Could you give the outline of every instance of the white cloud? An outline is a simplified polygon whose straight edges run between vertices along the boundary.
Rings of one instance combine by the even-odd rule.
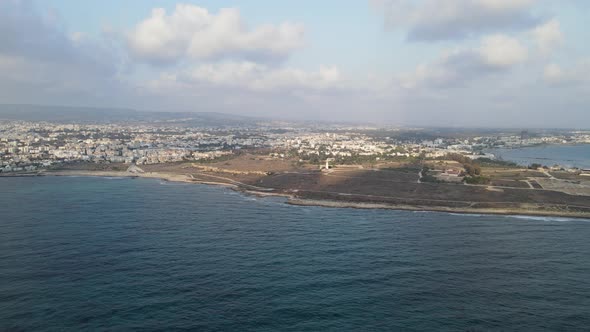
[[[553,51],[557,47],[562,46],[564,38],[561,30],[559,20],[553,19],[545,23],[536,27],[531,31],[536,43],[538,47],[542,53],[547,54]]]
[[[558,81],[562,79],[564,75],[563,71],[559,65],[555,64],[548,64],[544,69],[544,76],[545,80],[552,82]]]
[[[41,102],[61,102],[66,103],[77,97],[87,101],[89,96],[99,96],[104,100],[104,96],[120,88],[118,77],[122,61],[109,45],[101,40],[92,39],[81,33],[69,33],[65,31],[59,17],[40,14],[33,6],[31,1],[0,1],[0,100],[7,101],[19,100]]]
[[[371,0],[379,11],[385,14],[386,22],[389,26],[406,28],[408,39],[422,41],[460,39],[479,35],[491,32],[510,30],[521,30],[535,25],[538,20],[532,15],[531,10],[537,0],[404,0]]]
[[[560,54],[559,63],[545,66],[532,50],[555,50],[562,38],[558,22],[544,20],[542,26],[531,13],[532,1],[454,0],[397,0],[408,12],[396,12],[396,25],[409,31],[409,37],[422,40],[435,40],[474,37],[464,43],[445,43],[433,47],[421,45],[400,54],[420,55],[450,44],[456,47],[402,75],[387,71],[392,66],[374,65],[375,74],[366,79],[344,75],[346,68],[327,66],[297,68],[287,62],[268,62],[269,57],[280,61],[304,44],[303,26],[289,23],[247,27],[235,9],[212,13],[196,6],[181,5],[171,13],[158,10],[124,34],[112,28],[98,35],[67,30],[68,23],[41,15],[28,0],[0,0],[0,98],[1,102],[112,106],[165,110],[215,111],[271,117],[293,117],[310,120],[321,118],[328,120],[387,121],[417,125],[548,125],[589,125],[587,108],[590,103],[590,60],[575,63],[570,54]],[[145,61],[175,63],[172,67],[134,66]],[[537,80],[542,72],[544,80]]]
[[[556,85],[576,85],[590,83],[590,59],[585,59],[577,62],[569,68],[565,69],[559,65],[554,63],[546,65],[544,69],[543,76],[546,82]]]
[[[413,88],[427,86],[441,88],[462,85],[479,78],[495,73],[506,72],[512,67],[526,61],[528,52],[526,47],[517,39],[503,35],[484,36],[480,41],[480,46],[473,48],[463,48],[447,51],[442,54],[433,62],[419,65],[414,72],[399,77],[400,86],[404,88]]]
[[[179,79],[192,82],[212,84],[222,86],[238,87],[260,91],[265,91],[287,89],[323,89],[336,87],[342,82],[341,74],[338,68],[334,66],[320,66],[320,69],[316,71],[307,71],[291,68],[276,68],[251,62],[243,61],[245,62],[226,62],[214,64],[201,65],[190,71],[185,75],[180,75]]]
[[[491,35],[493,36],[488,36],[482,39],[482,44],[478,51],[487,64],[494,66],[504,67],[509,66],[523,62],[527,59],[528,53],[527,48],[520,43],[518,39],[503,35]]]
[[[527,8],[534,4],[537,0],[480,0],[475,2],[481,6],[489,10],[501,11],[508,10],[519,10],[523,8]]]
[[[216,14],[210,13],[207,9],[188,4],[178,4],[173,12],[169,16],[163,8],[153,9],[151,16],[142,21],[127,34],[128,45],[135,56],[146,61],[159,62],[173,62],[187,58],[199,59],[219,57],[253,58],[264,57],[279,58],[287,56],[290,52],[303,46],[304,42],[304,27],[300,24],[285,22],[278,25],[262,25],[249,30],[240,16],[238,9],[222,9]]]

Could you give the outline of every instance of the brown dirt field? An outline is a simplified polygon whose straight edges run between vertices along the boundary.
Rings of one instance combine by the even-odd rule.
[[[162,172],[166,173],[185,174],[189,173],[189,169],[191,164],[186,162],[180,162],[176,163],[168,163],[158,164],[144,165],[138,166],[142,169],[147,172]]]
[[[566,172],[561,171],[553,172],[553,171],[549,173],[556,178],[565,180],[584,181],[590,181],[590,177],[577,175],[577,174]]]
[[[96,163],[82,162],[73,163],[61,164],[55,165],[49,168],[49,170],[72,170],[95,171],[126,171],[130,165],[121,163]]]
[[[494,178],[513,180],[520,180],[525,179],[531,177],[545,177],[547,176],[543,173],[535,170],[517,169],[493,168],[489,167],[482,167],[482,175]]]
[[[243,154],[229,160],[210,163],[205,163],[202,165],[206,166],[238,171],[252,171],[275,172],[293,171],[297,169],[296,165],[296,160],[292,159],[277,159],[264,156],[249,154]]]
[[[569,195],[561,192],[538,190],[506,189],[502,191],[490,191],[480,186],[467,186],[459,184],[445,184],[417,183],[410,178],[397,172],[382,172],[364,171],[355,173],[355,177],[336,177],[320,173],[302,174],[282,174],[264,177],[258,182],[260,186],[279,189],[288,191],[294,189],[301,191],[303,195],[322,193],[328,194],[335,193],[341,193],[355,195],[373,196],[377,200],[384,198],[390,198],[406,200],[445,201],[445,205],[451,204],[454,200],[458,204],[484,203],[497,204],[498,202],[508,204],[534,203],[547,204],[565,204],[585,206],[590,207],[590,197]]]
[[[453,168],[457,168],[462,169],[463,165],[460,163],[455,161],[449,160],[442,160],[440,161],[429,161],[425,162],[426,165],[432,168],[441,169]]]
[[[508,187],[517,188],[530,188],[530,186],[525,182],[521,181],[509,180],[497,179],[493,179],[490,184],[494,186]]]
[[[248,166],[250,170],[270,169],[281,169],[285,171],[266,176],[252,175],[238,175],[222,172],[203,172],[192,167],[190,163],[150,165],[142,167],[147,171],[192,174],[195,180],[232,183],[236,182],[263,188],[271,188],[281,192],[296,192],[301,197],[312,198],[318,195],[335,195],[341,200],[363,199],[362,201],[381,201],[386,200],[405,203],[453,206],[489,206],[498,207],[498,205],[515,206],[522,204],[565,204],[590,207],[590,196],[577,196],[555,191],[526,189],[528,184],[510,179],[493,179],[497,184],[513,188],[505,188],[501,191],[490,191],[484,186],[469,186],[458,184],[417,183],[419,168],[408,168],[379,170],[348,168],[335,168],[328,173],[307,169],[296,169],[292,166],[278,160],[268,160],[260,167],[254,168],[260,161],[242,156],[239,160],[230,160],[230,165],[224,165],[224,162],[209,165],[220,168],[234,165],[227,169],[244,170],[241,166]],[[543,175],[538,172],[509,171],[508,176]]]
[[[418,167],[417,165],[407,162],[396,162],[390,161],[392,162],[381,162],[374,164],[375,168],[381,168],[379,169],[390,168],[414,168]],[[346,167],[346,165],[342,166],[343,165],[339,165],[336,167]]]

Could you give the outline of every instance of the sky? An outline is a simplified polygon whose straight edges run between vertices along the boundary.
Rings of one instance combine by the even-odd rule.
[[[590,29],[585,21],[590,13],[590,2],[579,0],[317,0],[280,1],[260,0],[146,1],[0,0],[0,103],[13,103],[132,108],[141,110],[215,112],[266,117],[276,119],[366,122],[405,126],[590,128],[590,44],[587,40]]]

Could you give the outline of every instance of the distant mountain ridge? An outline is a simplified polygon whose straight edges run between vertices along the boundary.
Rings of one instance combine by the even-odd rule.
[[[52,106],[25,104],[0,104],[0,120],[44,121],[46,122],[69,123],[108,123],[131,122],[181,122],[192,125],[212,126],[239,125],[252,124],[264,120],[257,118],[230,114],[210,112],[164,112],[140,111],[128,108],[73,107],[69,106]]]

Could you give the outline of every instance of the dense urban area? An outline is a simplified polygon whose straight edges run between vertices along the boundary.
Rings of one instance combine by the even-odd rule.
[[[531,134],[527,132],[498,133],[482,136],[460,134],[456,138],[447,133],[438,137],[424,130],[411,130],[334,126],[330,130],[268,125],[228,127],[189,127],[142,124],[59,124],[43,122],[5,121],[0,124],[0,173],[30,171],[66,163],[78,162],[99,163],[123,163],[140,165],[184,161],[212,160],[243,151],[259,151],[276,158],[296,158],[302,163],[313,163],[321,165],[327,160],[334,165],[391,160],[432,159],[441,158],[449,154],[460,155],[470,159],[495,159],[496,155],[486,152],[496,148],[508,148],[546,144],[565,144],[590,143],[590,132],[570,132],[555,134]]]

